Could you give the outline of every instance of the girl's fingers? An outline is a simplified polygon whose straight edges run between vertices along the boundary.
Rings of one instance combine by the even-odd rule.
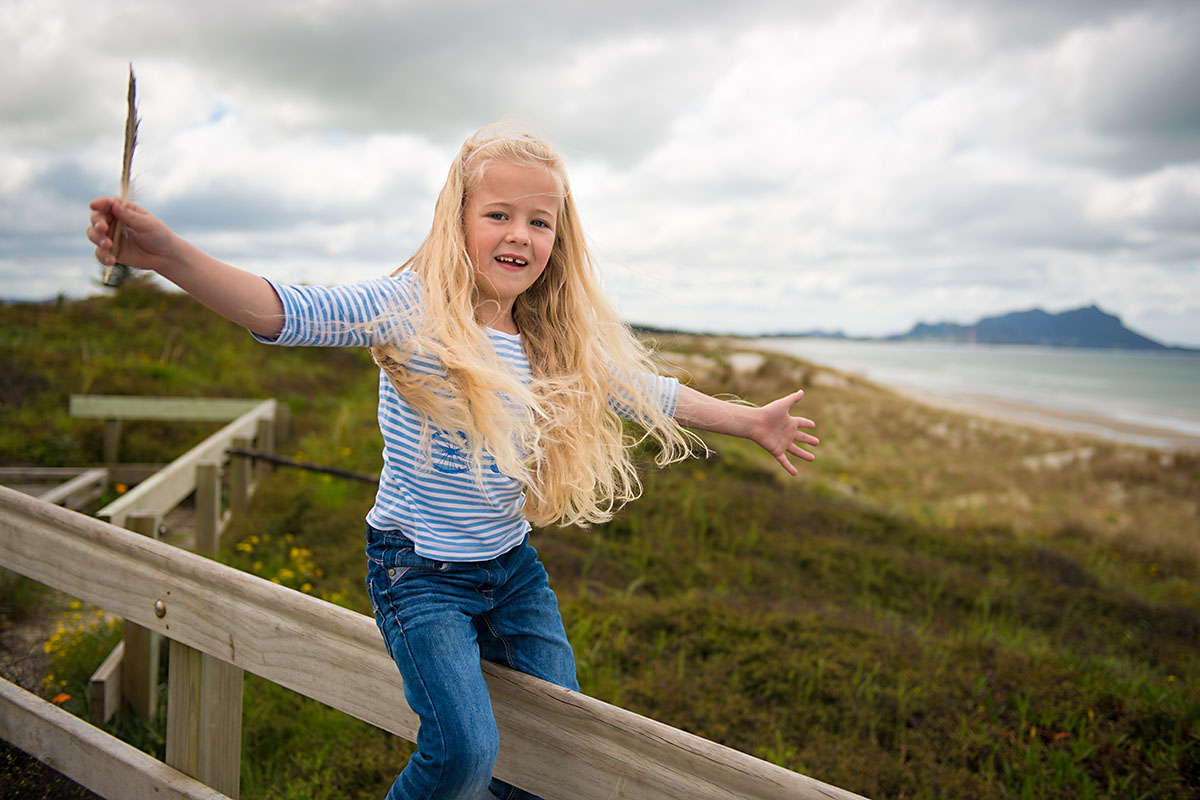
[[[97,246],[97,250],[106,249],[111,249],[111,242],[107,238],[107,224],[102,220],[93,222],[86,232],[88,239]]]
[[[88,239],[97,246],[95,255],[100,264],[111,265],[115,260],[111,253],[114,243],[110,236],[116,218],[118,214],[119,199],[114,197],[102,197],[92,201],[89,206],[92,211],[89,220],[90,224],[86,232]]]
[[[785,408],[789,409],[796,404],[804,397],[804,390],[797,390],[797,391],[780,399],[786,404]]]
[[[106,221],[102,219],[93,221],[87,232],[90,239],[97,244],[100,244],[108,231],[108,225]]]
[[[815,455],[793,444],[787,449],[791,454],[810,462],[815,460]]]

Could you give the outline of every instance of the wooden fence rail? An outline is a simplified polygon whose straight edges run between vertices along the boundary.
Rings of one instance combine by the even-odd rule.
[[[36,496],[47,502],[66,506],[74,510],[80,510],[100,497],[110,482],[109,471],[105,468],[49,468],[27,467],[0,467],[0,485],[21,485],[36,484]],[[52,486],[46,487],[41,484],[55,482]]]
[[[229,800],[227,796],[74,716],[68,712],[6,681],[0,681],[0,737],[28,753],[33,754],[44,763],[100,796],[110,798],[155,798],[159,800]]]
[[[171,669],[176,670],[176,646],[188,647],[223,665],[251,672],[412,741],[418,722],[404,699],[401,681],[372,619],[115,526],[0,487],[0,564],[159,633],[172,641]],[[847,800],[858,796],[608,704],[487,662],[483,664],[502,739],[496,775],[553,800],[609,800],[613,798],[719,800],[815,800],[819,798]],[[191,742],[170,742],[170,736],[194,736],[195,726],[169,725],[167,752],[191,752]],[[194,659],[180,658],[188,669],[196,667]]]

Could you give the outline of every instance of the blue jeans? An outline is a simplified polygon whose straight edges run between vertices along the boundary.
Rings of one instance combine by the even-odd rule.
[[[491,777],[500,741],[487,687],[482,674],[480,658],[491,660],[573,690],[578,690],[574,659],[547,574],[528,540],[492,560],[477,562],[445,562],[423,558],[414,552],[412,542],[396,531],[383,531],[367,526],[368,588],[377,621],[389,652],[401,672],[407,701],[420,720],[416,751],[387,794],[388,800],[476,800],[493,796],[509,800],[533,798],[531,794]]]

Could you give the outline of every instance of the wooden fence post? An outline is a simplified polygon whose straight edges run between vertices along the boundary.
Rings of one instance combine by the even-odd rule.
[[[122,667],[122,692],[137,716],[145,720],[153,721],[157,708],[159,668],[162,635],[126,620],[124,636],[124,655]],[[158,540],[160,519],[154,514],[138,513],[128,515],[125,528]]]
[[[205,460],[198,463],[195,470],[195,525],[196,535],[195,552],[211,558],[218,555],[221,517],[220,496],[220,466],[218,461]]]
[[[165,759],[167,764],[235,799],[239,797],[239,786],[242,722],[243,671],[214,657],[172,640],[169,655],[168,712]]]

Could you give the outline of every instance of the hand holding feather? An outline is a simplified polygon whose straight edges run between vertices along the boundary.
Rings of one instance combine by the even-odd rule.
[[[120,261],[135,268],[159,271],[170,260],[175,243],[175,236],[168,226],[152,214],[134,203],[122,200],[118,197],[105,197],[93,201],[90,206],[92,211],[87,236],[96,247],[94,256],[102,264],[109,268],[117,263],[118,251],[115,237],[119,234],[121,243],[119,250]]]
[[[268,338],[276,337],[283,327],[284,311],[280,300],[268,280],[215,259],[176,234],[156,216],[132,202],[122,202],[119,197],[105,197],[93,201],[87,236],[96,247],[95,254],[98,261],[107,266],[115,264],[113,232],[119,222],[122,230],[121,262],[134,267],[155,271],[216,312],[252,331]]]

